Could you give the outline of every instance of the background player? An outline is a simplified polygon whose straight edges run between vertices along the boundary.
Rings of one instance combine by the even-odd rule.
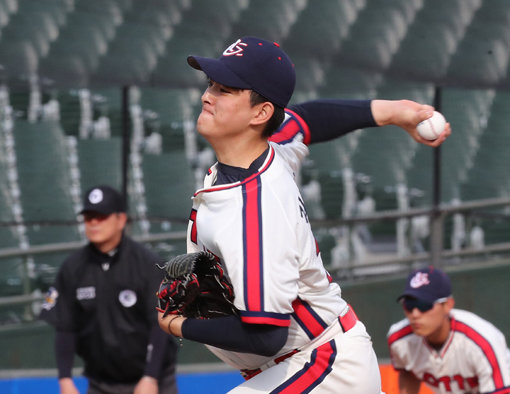
[[[218,160],[206,176],[203,188],[195,193],[188,234],[188,253],[207,249],[221,259],[233,283],[240,316],[201,320],[172,315],[160,319],[160,326],[167,332],[210,345],[211,350],[224,361],[241,370],[248,380],[232,392],[307,392],[319,386],[322,392],[380,393],[379,369],[371,341],[363,325],[341,295],[340,289],[324,269],[294,177],[300,162],[309,153],[305,144],[329,140],[358,128],[389,124],[405,127],[416,140],[416,124],[430,116],[431,107],[408,101],[341,101],[333,100],[307,103],[284,110],[293,93],[295,78],[292,62],[278,45],[255,37],[244,37],[227,48],[219,59],[189,57],[188,64],[208,75],[209,85],[202,97],[202,111],[197,122],[197,130],[212,146]],[[431,145],[438,146],[450,133],[449,124],[442,136]]]
[[[154,265],[162,260],[143,245],[136,242],[124,234],[127,218],[125,205],[121,194],[109,186],[99,185],[86,192],[82,213],[84,218],[86,235],[90,243],[69,256],[60,267],[55,286],[50,292],[50,301],[44,305],[42,317],[56,327],[56,337],[55,348],[61,394],[78,393],[71,376],[74,354],[78,354],[84,361],[84,373],[89,381],[88,393],[137,394],[154,394],[161,393],[176,393],[175,366],[177,349],[174,341],[159,330],[154,309],[154,296],[162,277],[160,270]]]
[[[437,393],[510,393],[510,353],[503,334],[489,322],[470,312],[454,308],[454,299],[452,295],[450,279],[445,273],[437,269],[431,267],[418,270],[409,275],[405,290],[399,298],[403,308],[406,319],[392,325],[388,333],[388,339],[392,364],[399,372],[399,383],[400,393],[410,394],[418,393],[422,380]]]

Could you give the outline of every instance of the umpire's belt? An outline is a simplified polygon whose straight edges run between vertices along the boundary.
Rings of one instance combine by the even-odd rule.
[[[346,332],[353,328],[359,319],[350,305],[349,304],[346,312],[342,315],[338,317],[338,320],[343,332]],[[255,369],[244,369],[240,370],[241,375],[243,376],[246,381],[257,375],[264,370],[260,368]],[[295,349],[287,353],[276,358],[269,363],[268,364],[276,365],[289,358],[300,351],[299,349]]]

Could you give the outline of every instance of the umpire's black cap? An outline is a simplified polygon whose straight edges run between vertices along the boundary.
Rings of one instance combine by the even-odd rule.
[[[110,214],[120,212],[126,212],[126,205],[123,196],[118,191],[111,187],[106,185],[99,185],[93,187],[86,192],[83,204],[83,208],[80,212],[80,214],[87,212],[93,212],[103,214]]]

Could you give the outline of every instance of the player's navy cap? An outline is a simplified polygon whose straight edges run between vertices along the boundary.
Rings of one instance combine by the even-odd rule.
[[[432,303],[439,299],[449,297],[452,295],[451,284],[450,280],[446,274],[437,268],[431,267],[415,270],[408,277],[405,290],[398,298],[397,301],[407,296],[412,297]]]
[[[125,202],[123,196],[117,191],[111,187],[106,185],[99,185],[88,190],[85,195],[83,203],[83,208],[79,213],[90,212],[94,212],[102,214],[108,214],[120,212],[126,212]]]
[[[228,47],[218,59],[195,56],[189,56],[187,60],[189,65],[198,70],[202,70],[209,78],[225,86],[242,89],[250,89],[258,93],[276,105],[282,107],[286,107],[293,93],[296,79],[294,66],[290,59],[277,43],[267,41],[259,38],[247,36],[239,39]]]

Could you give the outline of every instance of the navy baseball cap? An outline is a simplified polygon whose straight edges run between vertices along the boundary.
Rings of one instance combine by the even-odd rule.
[[[120,212],[126,212],[126,208],[123,196],[117,191],[111,187],[106,185],[99,185],[88,190],[85,195],[83,203],[83,208],[80,212],[80,214],[87,212],[93,212],[103,214],[110,214]]]
[[[406,287],[403,293],[398,297],[397,301],[405,297],[414,297],[414,298],[432,303],[439,299],[450,297],[452,295],[451,282],[447,275],[439,269],[433,267],[429,267],[414,271],[409,275],[406,283]]]
[[[242,89],[250,89],[261,95],[274,104],[283,108],[287,106],[293,93],[296,79],[294,65],[288,56],[277,43],[254,37],[247,36],[239,39],[228,47],[218,59],[195,56],[188,56],[187,61],[190,66],[205,73],[211,79],[225,86]]]

